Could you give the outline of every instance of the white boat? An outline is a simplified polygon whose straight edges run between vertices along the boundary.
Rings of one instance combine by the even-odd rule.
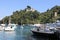
[[[0,30],[1,32],[4,28],[5,27],[0,26]]]
[[[0,26],[3,26],[4,28],[5,24],[1,24]]]
[[[40,26],[40,24],[33,24],[35,25],[31,25],[34,26]]]
[[[16,28],[16,24],[8,24],[8,26],[4,28],[4,31],[14,31]]]
[[[60,27],[60,21],[57,20],[56,25]]]
[[[9,19],[9,23],[7,27],[4,28],[4,31],[14,31],[16,27],[17,24],[11,24],[11,16]]]
[[[4,29],[5,25],[6,24],[0,24],[0,31],[2,31]]]

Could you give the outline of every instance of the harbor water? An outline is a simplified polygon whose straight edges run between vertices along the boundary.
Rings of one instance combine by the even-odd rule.
[[[37,36],[33,36],[32,32],[31,31],[32,26],[25,25],[27,26],[22,27],[24,26],[16,26],[18,27],[14,30],[16,31],[0,31],[0,40],[60,40],[57,38],[48,38],[50,37],[46,38],[48,37]]]

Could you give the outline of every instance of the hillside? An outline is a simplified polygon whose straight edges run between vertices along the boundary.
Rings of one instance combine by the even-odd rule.
[[[55,22],[58,18],[60,21],[60,18],[55,17],[54,16],[54,12],[57,12],[58,14],[57,13],[58,17],[60,17],[60,6],[54,6],[53,8],[49,9],[45,12],[41,13],[34,9],[29,6],[26,6],[28,7],[24,9],[19,11],[18,10],[14,12],[13,13],[12,15],[4,17],[0,22],[1,22],[2,24],[4,19],[4,23],[8,23],[9,21],[9,17],[11,17],[11,23],[24,24],[29,24],[42,23],[46,23]]]

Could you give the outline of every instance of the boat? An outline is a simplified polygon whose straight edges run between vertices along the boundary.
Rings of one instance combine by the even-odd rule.
[[[5,28],[3,26],[0,26],[0,31],[1,31]]]
[[[57,27],[56,28],[60,29],[60,21],[58,19],[56,23]]]
[[[9,19],[9,25],[8,23],[7,27],[4,28],[4,31],[14,31],[16,27],[17,24],[12,24],[11,21],[11,16]]]
[[[2,31],[4,29],[5,25],[6,24],[0,24],[0,31]]]
[[[34,24],[31,26],[40,26],[40,24]]]
[[[41,29],[41,25],[40,27],[36,27],[32,29],[31,30],[34,36],[35,35],[41,36],[39,35],[44,36],[54,36],[55,31],[54,30],[56,29],[49,29],[48,27],[42,28]]]
[[[8,26],[4,28],[4,31],[14,31],[16,28],[16,24],[8,24]]]

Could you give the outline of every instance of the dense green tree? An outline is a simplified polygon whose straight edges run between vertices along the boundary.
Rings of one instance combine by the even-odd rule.
[[[56,18],[54,16],[54,12],[57,11],[58,13],[59,18],[60,16],[60,6],[54,6],[53,8],[49,9],[45,12],[41,13],[36,10],[34,12],[32,11],[26,11],[27,9],[30,10],[32,8],[30,6],[26,6],[28,7],[24,9],[19,11],[18,10],[14,12],[13,13],[12,15],[4,17],[0,22],[1,23],[3,23],[3,19],[5,24],[6,23],[9,23],[9,17],[11,17],[11,23],[24,24],[29,24],[42,23],[46,23],[55,22]],[[60,18],[59,19],[60,21]]]

